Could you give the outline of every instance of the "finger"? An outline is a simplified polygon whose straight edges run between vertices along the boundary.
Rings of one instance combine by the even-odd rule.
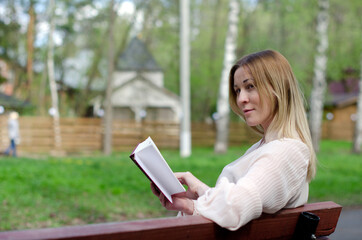
[[[162,205],[162,206],[166,208],[167,201],[168,201],[165,196],[161,193],[159,197],[160,201]]]
[[[185,173],[183,172],[178,172],[174,173],[177,179],[178,178],[180,180],[184,180]]]
[[[154,189],[154,185],[151,181],[150,186],[151,190],[154,195],[158,195],[156,193],[155,187]]]
[[[176,176],[179,181],[182,185],[187,185],[187,184],[183,176]]]
[[[155,196],[156,194],[157,198],[160,194],[160,191],[155,184],[151,182],[150,186],[151,184],[151,190]]]
[[[175,175],[179,180],[182,184],[189,186],[191,184],[195,181],[195,177],[189,172],[178,172],[180,173],[175,173]]]
[[[182,172],[174,172],[175,176],[178,177],[182,177],[184,173]]]
[[[187,197],[187,192],[181,192],[179,193],[173,194],[172,197],[179,197],[180,198]]]

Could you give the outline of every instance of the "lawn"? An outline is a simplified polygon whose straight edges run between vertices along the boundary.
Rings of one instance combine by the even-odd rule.
[[[63,158],[45,157],[35,159],[31,158],[0,158],[0,230],[22,229],[106,222],[175,215],[175,213],[163,210],[157,198],[153,196],[149,188],[149,181],[139,170],[129,158],[129,153],[122,153],[116,153],[109,157],[97,155],[90,157],[67,157]],[[318,156],[319,164],[317,176],[310,186],[310,202],[329,200],[334,201],[345,206],[362,205],[362,156],[350,154],[351,142],[322,141],[321,152]],[[211,148],[199,148],[193,149],[192,157],[184,159],[180,158],[177,151],[160,149],[173,171],[190,171],[210,186],[214,185],[218,176],[225,165],[238,157],[246,150],[248,145],[241,148],[230,148],[228,153],[224,155],[215,155]]]
[[[362,207],[362,155],[359,155],[351,153],[352,146],[352,142],[332,141],[322,141],[321,146],[321,150],[318,156],[318,162],[319,160],[317,175],[314,181],[310,185],[310,202],[331,200],[344,206],[358,206]]]

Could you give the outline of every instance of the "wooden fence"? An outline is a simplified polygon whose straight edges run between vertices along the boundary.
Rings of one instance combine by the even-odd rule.
[[[122,150],[132,151],[137,144],[148,136],[152,136],[153,140],[161,147],[166,148],[177,148],[179,139],[179,124],[175,123],[147,122],[140,123],[123,121],[114,121],[112,138],[113,146],[113,150],[117,151]],[[61,142],[61,150],[67,153],[89,153],[101,150],[104,131],[102,119],[94,118],[60,118]],[[54,138],[53,119],[49,117],[19,117],[20,133],[20,142],[18,149],[20,153],[48,153],[55,149]],[[7,133],[7,118],[0,116],[0,147],[3,151],[9,144]]]
[[[153,122],[147,121],[138,123],[134,121],[114,120],[113,125],[112,134],[113,150],[118,151],[122,150],[127,151],[132,151],[137,144],[150,135],[160,148],[166,148],[177,149],[179,146],[179,124],[172,122]],[[62,150],[67,153],[89,153],[102,150],[102,146],[104,130],[102,120],[98,118],[60,118],[60,124],[62,144]],[[51,117],[26,117],[19,117],[20,132],[21,140],[18,146],[18,150],[20,154],[33,153],[50,153],[55,147],[54,141],[53,120]],[[214,124],[198,123],[192,123],[192,146],[213,147],[216,134],[216,128]],[[229,138],[229,146],[239,146],[243,144],[248,144],[256,142],[260,137],[249,129],[245,123],[230,123]],[[335,139],[352,140],[353,133],[352,129],[346,129],[340,126],[336,126],[330,123],[324,123],[323,128],[323,138]],[[7,135],[7,117],[1,115],[0,120],[0,151],[3,151],[10,144]]]
[[[342,140],[353,141],[354,136],[355,124],[347,124],[338,122],[326,121],[324,123],[323,121],[322,132],[322,138],[325,139],[338,140]]]
[[[245,123],[239,122],[231,122],[229,126],[229,146],[239,146],[243,144],[249,144],[258,141],[261,137],[252,131]],[[214,146],[216,135],[216,128],[215,124],[197,123],[193,122],[192,125],[192,145],[195,146],[211,147]]]

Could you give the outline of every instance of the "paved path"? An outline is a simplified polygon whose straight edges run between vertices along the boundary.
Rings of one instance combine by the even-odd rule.
[[[330,237],[331,240],[362,240],[362,209],[342,209],[342,210],[337,226],[336,230]]]

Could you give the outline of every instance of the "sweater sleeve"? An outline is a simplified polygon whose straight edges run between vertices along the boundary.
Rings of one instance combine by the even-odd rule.
[[[258,154],[254,158],[246,174],[234,183],[229,180],[225,177],[221,177],[216,187],[210,189],[202,196],[195,201],[195,212],[214,221],[219,225],[230,230],[236,230],[250,221],[260,216],[262,212],[270,213],[274,213],[286,206],[288,202],[300,191],[302,185],[305,181],[309,159],[309,151],[305,144],[299,141],[277,141],[273,144],[269,144]]]

